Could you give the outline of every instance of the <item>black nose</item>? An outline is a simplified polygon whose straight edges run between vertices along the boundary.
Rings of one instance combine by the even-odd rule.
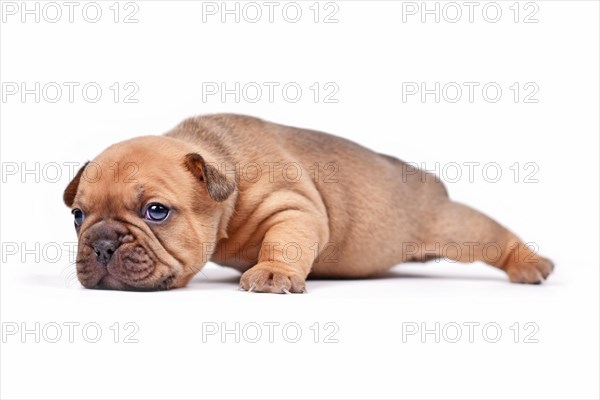
[[[97,260],[105,266],[107,265],[117,248],[119,244],[118,240],[101,239],[96,241],[92,246],[94,250],[97,257]]]

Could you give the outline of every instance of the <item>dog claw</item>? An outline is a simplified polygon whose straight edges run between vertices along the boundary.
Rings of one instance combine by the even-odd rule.
[[[253,283],[248,290],[248,292],[253,292],[256,287],[256,283]]]
[[[288,289],[284,288],[282,289],[285,294],[291,294],[291,293]]]

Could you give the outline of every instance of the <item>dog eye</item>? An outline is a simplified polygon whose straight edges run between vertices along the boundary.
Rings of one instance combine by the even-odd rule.
[[[152,221],[161,221],[167,218],[170,209],[163,205],[158,203],[155,203],[150,205],[147,209],[145,214],[145,218]]]
[[[85,217],[84,213],[79,209],[74,209],[72,212],[72,213],[74,217],[74,223],[76,227],[78,227],[82,224]]]

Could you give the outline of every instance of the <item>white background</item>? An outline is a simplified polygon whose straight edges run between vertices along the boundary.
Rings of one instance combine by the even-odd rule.
[[[297,24],[285,21],[280,2],[271,24],[262,1],[263,19],[255,23],[203,14],[202,2],[137,1],[133,7],[120,3],[119,23],[114,23],[113,1],[99,3],[103,13],[98,23],[84,21],[81,1],[70,24],[67,7],[58,2],[64,16],[55,24],[29,14],[21,23],[21,1],[14,16],[3,7],[0,46],[2,180],[1,203],[2,266],[1,271],[1,397],[6,398],[259,398],[306,397],[395,398],[599,398],[599,278],[598,237],[599,171],[599,7],[596,1],[536,1],[533,6],[519,3],[519,22],[515,23],[513,1],[498,3],[503,16],[494,24],[482,17],[483,1],[475,10],[473,23],[468,21],[468,8],[459,2],[463,15],[455,24],[429,14],[422,24],[420,14],[403,16],[403,2],[338,1],[327,9],[320,3],[319,23],[314,22],[313,2],[299,2],[303,15]],[[451,163],[480,162],[471,183],[464,168],[457,183],[448,183],[451,197],[484,211],[532,243],[556,263],[556,273],[542,286],[510,285],[503,273],[480,263],[465,265],[445,261],[397,266],[381,279],[350,281],[309,281],[309,295],[268,295],[237,292],[239,274],[211,264],[184,289],[157,293],[135,293],[85,290],[77,283],[66,244],[76,240],[69,210],[62,204],[62,193],[69,180],[67,162],[83,164],[113,142],[144,134],[161,134],[188,116],[214,112],[245,113],[282,123],[334,133],[431,169]],[[210,95],[203,102],[203,82],[226,82],[229,88],[253,82],[297,83],[304,91],[298,103],[288,102],[277,89],[272,103],[265,92],[257,103]],[[480,83],[472,103],[465,92],[457,103],[412,96],[403,101],[403,82]],[[54,91],[36,96],[6,95],[11,82],[33,88],[36,84],[79,82],[71,103],[65,85],[62,99],[53,104]],[[263,335],[259,343],[250,343],[251,329],[236,343],[234,335],[202,337],[208,325],[221,327],[224,322],[227,328],[263,326]],[[446,330],[437,344],[434,334],[403,336],[408,326],[422,326],[429,328],[463,326],[461,340],[451,343],[456,331]],[[310,85],[337,84],[336,103],[324,103],[324,91],[315,103]],[[81,87],[91,81],[100,85],[104,93],[96,104],[82,98]],[[495,81],[504,91],[495,104],[482,98],[481,86]],[[98,343],[88,343],[80,328],[94,322],[103,330]],[[301,340],[290,344],[282,330],[285,323],[296,323],[302,330]],[[482,174],[481,165],[496,162],[503,174],[495,184]],[[37,322],[44,337],[6,333],[13,327],[34,329]],[[524,83],[537,84],[536,103],[524,103]],[[136,343],[124,343],[124,323],[137,324]],[[136,103],[124,103],[124,84],[137,84]],[[502,328],[502,336],[495,344],[493,328],[484,336],[481,327],[491,322]],[[527,162],[535,163],[537,183],[525,182]],[[525,343],[528,321],[538,327],[533,343]],[[331,344],[325,341],[327,321],[338,327]],[[53,322],[63,327],[61,340],[51,344]],[[66,323],[80,323],[70,344]],[[466,323],[480,323],[470,344]],[[117,81],[122,89],[116,104],[110,87]],[[516,104],[510,86],[519,81],[521,92]],[[279,323],[269,344],[267,322]],[[335,9],[336,23],[323,23],[323,18]],[[123,23],[124,16],[135,10],[136,23]],[[536,23],[522,22],[537,6]],[[120,323],[118,343],[114,343],[113,323]],[[23,168],[33,169],[39,162],[39,173],[22,175]],[[312,324],[319,323],[320,336],[315,344]],[[62,166],[60,178],[53,182],[56,171],[54,162]],[[515,181],[513,165],[518,161],[521,174]],[[519,339],[514,338],[514,324],[519,323]]]

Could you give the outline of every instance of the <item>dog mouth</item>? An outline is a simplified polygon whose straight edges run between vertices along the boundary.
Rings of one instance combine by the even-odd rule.
[[[130,248],[120,248],[115,251],[108,263],[101,262],[95,257],[95,253],[85,252],[77,263],[78,279],[85,288],[96,289],[134,291],[159,291],[171,289],[176,278],[176,274],[167,272],[157,264],[157,260],[152,256],[141,246],[135,246]]]
[[[101,290],[115,290],[139,292],[164,291],[171,289],[172,284],[175,279],[175,274],[171,274],[166,277],[156,284],[145,286],[136,286],[125,282],[114,276],[109,273],[107,273],[95,286],[90,288]]]

